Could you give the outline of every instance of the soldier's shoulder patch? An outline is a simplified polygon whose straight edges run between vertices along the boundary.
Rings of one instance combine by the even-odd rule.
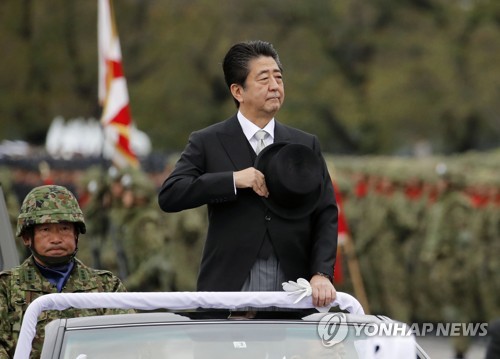
[[[107,270],[96,269],[95,268],[94,273],[99,276],[109,277],[113,277],[114,275],[111,271]]]
[[[81,278],[83,276],[88,277],[111,277],[114,275],[108,270],[100,269],[96,269],[88,266],[81,262],[81,261],[77,260],[78,268],[80,275]]]

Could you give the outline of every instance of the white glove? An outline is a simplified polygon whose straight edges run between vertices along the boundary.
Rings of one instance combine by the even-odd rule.
[[[299,297],[294,301],[294,305],[300,301],[304,298],[312,295],[312,289],[310,284],[307,280],[303,278],[299,278],[296,283],[293,281],[283,282],[282,285],[284,291],[289,292],[288,295],[296,295]]]
[[[284,291],[289,292],[288,295],[294,295],[298,296],[294,303],[295,304],[299,302],[306,297],[312,295],[312,288],[309,282],[303,278],[299,278],[296,283],[293,281],[283,282],[282,285]],[[329,312],[330,306],[324,307],[314,307],[320,312]]]

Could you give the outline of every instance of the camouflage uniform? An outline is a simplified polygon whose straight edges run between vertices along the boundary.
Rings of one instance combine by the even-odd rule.
[[[427,271],[428,301],[439,309],[438,321],[461,323],[472,322],[477,316],[477,309],[474,302],[476,280],[473,276],[474,270],[474,263],[470,258],[475,240],[470,223],[470,214],[473,210],[470,200],[463,192],[462,181],[458,174],[452,177],[438,202],[434,205],[439,211],[434,212],[435,216],[429,219],[429,227],[421,255],[423,261],[421,269]],[[465,353],[469,345],[469,336],[454,336],[452,340],[456,353]]]
[[[370,175],[368,187],[369,189],[363,197],[358,198],[363,205],[363,214],[358,218],[362,218],[363,223],[362,230],[357,231],[357,236],[354,242],[356,250],[359,260],[360,268],[363,274],[368,299],[370,303],[371,310],[375,313],[385,313],[383,297],[383,284],[380,279],[383,274],[378,271],[383,269],[378,255],[382,252],[386,250],[386,221],[389,211],[388,203],[376,189],[377,183],[377,177]]]
[[[56,287],[43,277],[30,257],[18,267],[0,273],[0,359],[5,359],[13,357],[24,313],[31,302],[40,296],[52,293],[57,293]],[[125,288],[118,278],[108,271],[92,269],[76,259],[74,267],[62,291],[66,293],[79,292],[124,292]],[[44,338],[44,326],[54,319],[95,315],[124,313],[128,311],[112,309],[89,309],[83,310],[71,308],[63,311],[45,311],[39,318],[37,326],[37,333],[33,343],[31,358],[39,358]]]
[[[413,212],[409,210],[409,203],[401,187],[401,182],[394,182],[397,186],[388,190],[388,191],[382,199],[388,208],[385,229],[377,240],[375,247],[379,249],[375,257],[381,265],[377,266],[376,271],[379,275],[378,279],[380,283],[382,299],[384,310],[391,318],[407,323],[411,322],[412,312],[409,291],[407,252],[409,233],[412,228],[416,226]]]
[[[170,289],[174,291],[195,291],[200,263],[204,246],[208,224],[207,210],[205,206],[202,206],[182,211],[161,216],[160,219],[163,237],[166,242],[163,251],[164,255],[158,255],[148,258],[148,265],[155,268],[165,267],[163,273],[167,268],[170,270],[168,279],[170,280],[169,285]],[[157,184],[161,187],[161,183],[172,171],[180,157],[181,153],[173,153],[168,156],[167,163],[162,167],[163,172],[161,182]],[[168,258],[168,263],[165,263],[165,258]]]
[[[171,253],[167,243],[167,237],[162,220],[161,212],[156,202],[151,200],[155,197],[156,190],[152,181],[143,172],[137,172],[130,175],[130,182],[126,183],[123,200],[124,210],[124,216],[120,240],[124,248],[128,266],[129,274],[125,281],[127,288],[133,291],[171,291],[173,271],[170,262]]]
[[[88,169],[81,180],[80,184],[79,199],[81,208],[85,211],[85,220],[87,228],[89,240],[89,244],[83,248],[79,249],[79,257],[83,262],[88,263],[94,267],[103,268],[101,258],[102,246],[105,241],[109,223],[109,188],[110,184],[106,174],[101,166],[96,166]]]
[[[124,292],[125,288],[119,279],[109,271],[97,270],[88,267],[74,257],[76,250],[71,254],[64,256],[43,256],[34,249],[35,234],[30,234],[31,229],[38,225],[52,223],[69,222],[75,225],[75,240],[78,244],[78,234],[87,232],[83,214],[74,195],[64,187],[53,185],[35,187],[23,201],[17,223],[16,236],[21,236],[28,243],[33,254],[19,266],[0,273],[0,359],[6,359],[13,356],[18,338],[24,314],[29,304],[38,297],[45,294],[62,292],[66,293],[77,292]],[[44,326],[53,319],[92,315],[134,312],[127,310],[109,310],[101,309],[85,310],[69,309],[64,311],[46,311],[39,317],[37,325],[37,332],[34,340],[31,354],[31,358],[39,358],[44,338]],[[52,266],[68,266],[69,274],[63,282],[59,283],[60,289],[41,273],[40,258],[52,269],[57,268]]]
[[[208,219],[206,207],[199,207],[175,213],[169,213],[165,218],[166,222],[166,227],[170,229],[173,237],[169,245],[171,254],[170,256],[174,273],[174,278],[173,289],[179,291],[192,291],[196,290],[196,283],[207,230],[208,226]]]
[[[482,222],[479,227],[481,231],[478,235],[479,245],[476,256],[478,276],[477,282],[480,300],[480,306],[483,311],[483,316],[481,319],[488,322],[496,318],[500,317],[500,304],[498,292],[500,294],[500,260],[498,254],[500,251],[500,202],[494,200],[498,198],[498,190],[495,188],[490,195],[489,203],[482,209],[483,213]]]
[[[418,285],[418,275],[419,255],[421,248],[426,227],[425,217],[428,209],[428,200],[423,185],[415,184],[415,177],[406,183],[405,195],[407,199],[402,211],[406,211],[406,215],[408,220],[406,229],[406,233],[403,246],[407,274],[406,279],[408,286],[408,303],[411,309],[411,321],[425,321],[425,311],[423,316],[419,316],[417,301],[418,294],[420,290],[426,290],[425,282],[423,283],[424,287],[420,288]]]
[[[134,170],[128,168],[124,169],[118,169],[115,167],[110,167],[106,176],[105,183],[98,184],[98,188],[91,198],[88,203],[87,211],[89,219],[89,230],[92,234],[93,239],[97,239],[94,244],[93,248],[94,252],[93,256],[100,267],[111,271],[117,274],[121,280],[125,280],[129,273],[128,264],[126,259],[125,250],[121,241],[123,234],[123,230],[122,226],[125,221],[125,217],[126,211],[122,203],[122,197],[124,190],[124,177],[129,176],[127,174]]]

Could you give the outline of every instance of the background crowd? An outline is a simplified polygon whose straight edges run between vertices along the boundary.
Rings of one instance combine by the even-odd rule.
[[[38,185],[55,183],[66,186],[75,194],[86,217],[87,233],[81,240],[92,242],[80,249],[78,255],[82,260],[97,268],[106,268],[119,275],[130,291],[179,290],[194,290],[207,219],[203,209],[197,209],[166,215],[160,211],[157,202],[157,189],[170,170],[169,155],[160,159],[153,156],[143,161],[141,169],[128,168],[121,170],[105,162],[82,160],[72,161],[56,160],[45,157],[25,159],[9,159],[0,164],[0,179],[12,225],[14,229],[21,202],[30,189]],[[21,261],[29,255],[20,241],[16,241]]]
[[[437,323],[486,323],[500,315],[500,303],[498,295],[500,291],[500,261],[497,255],[500,245],[500,152],[495,153],[471,153],[463,156],[433,157],[413,160],[380,157],[348,158],[332,157],[331,162],[338,189],[342,196],[344,211],[349,227],[371,310],[408,323],[432,322]],[[456,352],[465,353],[470,345],[470,336],[453,337]]]
[[[338,193],[359,264],[371,312],[384,314],[404,322],[445,321],[468,322],[486,322],[500,315],[498,295],[500,291],[500,261],[497,254],[500,248],[500,155],[499,151],[487,153],[470,153],[458,156],[415,158],[373,156],[353,157],[328,155],[327,162]],[[20,161],[6,161],[0,166],[1,180],[13,226],[26,190],[40,184],[53,182],[67,186],[77,195],[86,218],[89,233],[81,238],[92,242],[81,250],[78,256],[91,265],[115,271],[131,291],[195,290],[196,278],[208,221],[204,207],[170,214],[162,213],[156,201],[158,188],[177,160],[178,154],[149,157],[138,170],[120,170],[108,164],[72,161],[72,165],[45,158]],[[341,254],[336,278],[343,278],[335,284],[339,291],[354,292],[346,261]],[[21,257],[28,254],[19,246]]]

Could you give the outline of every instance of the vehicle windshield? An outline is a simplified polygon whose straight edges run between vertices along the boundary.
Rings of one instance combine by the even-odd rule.
[[[172,359],[219,358],[277,358],[281,359],[295,358],[363,358],[362,347],[365,338],[355,336],[354,329],[349,326],[344,326],[348,332],[346,339],[339,343],[328,346],[324,344],[318,333],[318,323],[283,323],[235,322],[229,323],[177,323],[173,325],[124,326],[108,328],[96,328],[69,330],[65,334],[61,357],[66,359],[129,358],[168,358]]]

